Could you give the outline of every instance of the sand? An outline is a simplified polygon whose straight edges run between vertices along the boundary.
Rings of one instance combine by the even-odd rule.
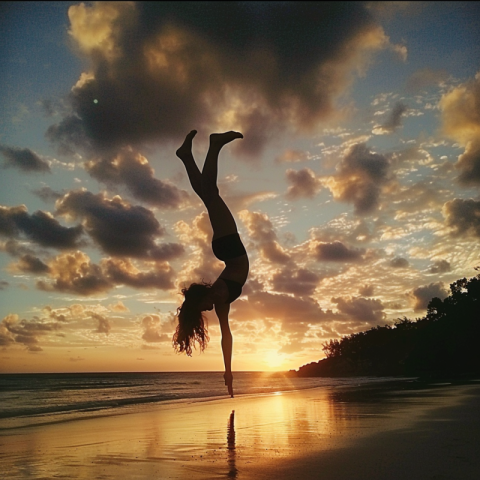
[[[471,382],[461,385],[419,385],[413,382],[390,382],[385,384],[358,388],[320,388],[294,392],[218,399],[191,403],[160,405],[141,412],[0,431],[0,470],[4,479],[186,479],[193,480],[231,478],[237,479],[406,480],[480,480],[480,382]]]

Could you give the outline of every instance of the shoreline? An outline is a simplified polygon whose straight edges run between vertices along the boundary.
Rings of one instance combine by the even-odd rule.
[[[97,400],[93,401],[85,399],[81,402],[77,402],[73,404],[56,404],[51,402],[46,406],[43,399],[37,399],[38,407],[0,412],[0,433],[18,428],[34,427],[80,420],[84,420],[149,411],[168,405],[180,405],[184,403],[198,403],[231,398],[224,390],[223,379],[216,394],[205,395],[205,394],[198,395],[187,394],[178,398],[172,398],[168,395],[161,398],[163,394],[123,397]],[[279,382],[275,389],[269,388],[264,391],[248,392],[240,390],[241,393],[236,393],[235,398],[254,397],[268,395],[279,391],[283,393],[291,391],[300,391],[315,388],[324,388],[347,385],[354,381],[358,380],[358,384],[375,384],[396,381],[406,381],[410,378],[380,377],[360,377],[353,379],[340,379],[340,382],[347,380],[347,384],[338,384],[338,379],[334,378],[330,379],[321,378],[320,380],[323,384],[298,385],[294,386]],[[286,375],[274,376],[267,374],[267,378],[279,378],[286,379]],[[266,373],[260,372],[257,377],[264,377]],[[90,379],[90,374],[80,374]],[[70,374],[60,374],[67,378],[71,376]],[[219,372],[217,380],[221,378]],[[115,376],[122,377],[121,373]],[[303,380],[316,380],[312,378]]]
[[[429,385],[425,388],[414,382],[400,381],[364,385],[359,387],[326,387],[254,396],[216,399],[157,406],[144,411],[19,429],[0,436],[1,459],[0,466],[5,479],[42,478],[133,478],[141,480],[163,478],[199,480],[225,477],[238,479],[275,478],[279,480],[298,477],[327,480],[398,479],[474,480],[480,476],[480,462],[473,455],[480,438],[480,384],[475,383],[456,385]]]

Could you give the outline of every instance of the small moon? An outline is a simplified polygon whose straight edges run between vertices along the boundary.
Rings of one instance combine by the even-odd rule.
[[[99,102],[97,101],[99,100],[95,99],[92,101],[96,104]]]

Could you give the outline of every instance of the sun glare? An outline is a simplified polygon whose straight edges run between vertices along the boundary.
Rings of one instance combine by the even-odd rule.
[[[279,368],[283,365],[284,361],[284,357],[276,351],[275,350],[271,350],[271,351],[266,352],[264,356],[264,361],[266,365],[270,368]]]

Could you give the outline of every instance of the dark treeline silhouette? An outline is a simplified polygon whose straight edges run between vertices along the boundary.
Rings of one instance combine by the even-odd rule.
[[[292,371],[296,376],[352,376],[363,375],[384,376],[397,375],[435,377],[449,376],[454,377],[480,373],[480,274],[470,279],[463,278],[450,285],[450,294],[446,299],[433,298],[429,303],[426,315],[413,321],[407,318],[399,319],[392,325],[378,326],[366,331],[345,336],[338,340],[330,340],[322,345],[326,358],[318,362],[305,365],[299,368],[298,372]]]

